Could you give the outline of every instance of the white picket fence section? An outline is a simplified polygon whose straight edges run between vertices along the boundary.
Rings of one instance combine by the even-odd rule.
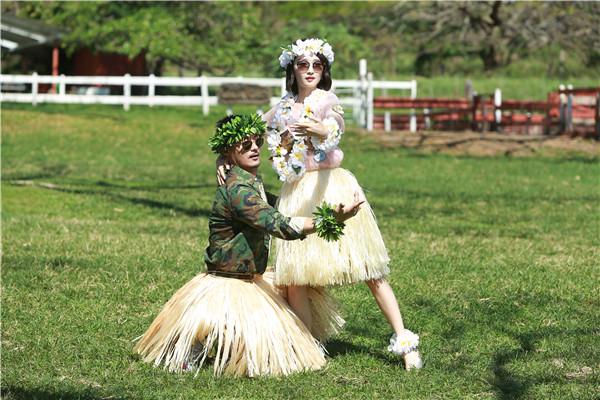
[[[282,95],[286,93],[285,78],[212,77],[205,76],[193,77],[180,77],[132,76],[128,74],[122,76],[64,76],[40,75],[34,73],[30,75],[0,75],[0,88],[6,84],[17,85],[31,85],[31,92],[25,93],[0,92],[0,102],[16,102],[36,104],[41,103],[86,104],[99,104],[122,105],[125,111],[132,105],[161,106],[201,106],[204,115],[209,115],[210,107],[218,104],[218,97],[209,95],[209,87],[218,87],[225,84],[251,84],[279,89]],[[338,96],[343,107],[351,107],[353,117],[358,124],[370,130],[373,128],[373,103],[374,91],[378,89],[394,89],[410,91],[411,98],[417,98],[417,81],[374,81],[371,73],[366,72],[366,60],[361,60],[359,66],[359,80],[334,80],[332,89]],[[122,86],[123,95],[98,94],[93,91],[89,94],[77,94],[67,93],[67,85],[75,85],[85,87]],[[155,95],[157,86],[180,87],[193,87],[200,88],[200,95]],[[131,96],[131,86],[147,86],[147,95]],[[56,85],[56,93],[39,93],[39,84]],[[276,104],[281,97],[271,97],[271,105]]]

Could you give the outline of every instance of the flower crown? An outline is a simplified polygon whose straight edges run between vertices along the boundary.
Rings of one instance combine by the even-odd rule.
[[[295,57],[302,56],[311,56],[319,53],[326,57],[330,65],[334,62],[334,53],[330,44],[323,40],[314,38],[303,40],[297,40],[295,44],[290,45],[281,49],[283,50],[279,58],[280,66],[284,69],[293,61]]]
[[[215,133],[209,140],[209,146],[213,152],[218,154],[232,146],[250,136],[262,136],[266,129],[266,125],[259,114],[243,114],[241,115],[235,115],[234,117],[217,128]]]

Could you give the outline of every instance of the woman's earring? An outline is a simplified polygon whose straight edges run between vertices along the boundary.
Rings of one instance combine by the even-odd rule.
[[[295,81],[295,76],[292,74],[291,78],[290,82],[291,80],[291,85],[293,85]]]

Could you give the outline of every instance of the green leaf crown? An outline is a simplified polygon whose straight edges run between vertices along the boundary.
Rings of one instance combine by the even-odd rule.
[[[266,128],[266,124],[258,114],[242,114],[235,116],[230,120],[218,127],[214,135],[209,140],[209,146],[213,152],[219,154],[248,137],[255,136],[260,136],[264,135]]]

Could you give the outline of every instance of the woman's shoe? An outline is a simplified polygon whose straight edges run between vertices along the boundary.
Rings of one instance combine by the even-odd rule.
[[[406,370],[417,369],[421,369],[423,366],[423,364],[419,351],[414,350],[404,355],[404,359],[405,367]]]

